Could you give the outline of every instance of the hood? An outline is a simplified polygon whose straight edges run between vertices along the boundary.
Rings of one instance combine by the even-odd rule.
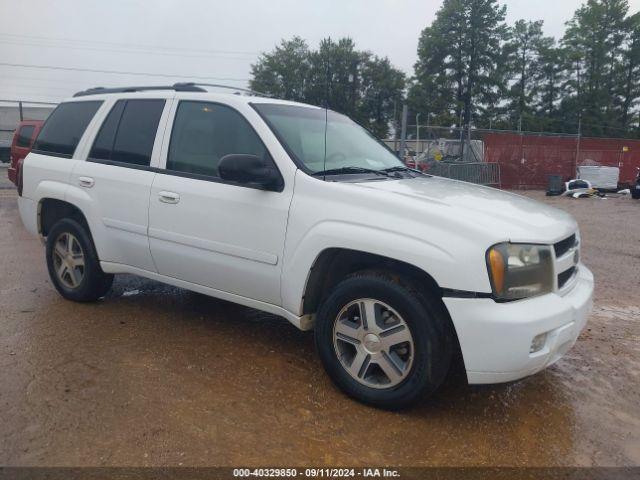
[[[359,187],[385,192],[389,195],[404,197],[412,208],[435,211],[455,222],[461,223],[473,230],[481,230],[490,234],[499,240],[529,242],[552,243],[565,238],[577,230],[577,225],[572,216],[565,212],[529,198],[492,188],[444,178],[424,176],[399,180],[358,183]]]

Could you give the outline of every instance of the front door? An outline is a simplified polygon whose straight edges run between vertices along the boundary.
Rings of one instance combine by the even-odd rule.
[[[293,190],[289,188],[281,192],[267,191],[222,181],[218,174],[218,162],[226,154],[251,154],[259,156],[267,162],[273,162],[263,142],[242,114],[228,106],[216,103],[195,101],[181,101],[176,105],[166,162],[166,170],[157,174],[152,184],[149,214],[149,238],[152,255],[159,273],[203,286],[273,304],[280,304],[280,276],[289,205]]]

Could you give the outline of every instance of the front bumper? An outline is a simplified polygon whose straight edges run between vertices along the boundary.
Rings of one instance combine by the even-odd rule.
[[[458,336],[469,384],[487,384],[508,382],[534,374],[552,364],[562,357],[574,344],[585,325],[591,309],[594,284],[593,274],[581,263],[578,268],[576,285],[562,297],[556,293],[521,301],[506,303],[498,303],[491,299],[443,298],[452,319]],[[531,344],[536,335],[548,333],[544,348],[534,353],[530,353]]]

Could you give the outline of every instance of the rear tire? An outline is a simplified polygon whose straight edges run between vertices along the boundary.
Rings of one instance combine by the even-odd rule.
[[[365,271],[354,274],[338,284],[321,306],[316,317],[315,344],[324,367],[337,386],[354,399],[384,409],[395,410],[408,407],[434,392],[443,383],[451,363],[453,339],[448,326],[448,318],[438,299],[428,294],[415,291],[404,278],[382,272]]]
[[[76,220],[65,218],[54,224],[47,235],[46,248],[46,260],[51,281],[59,293],[66,299],[78,302],[92,302],[105,295],[111,287],[114,278],[113,274],[105,274],[101,268],[93,242],[86,228]]]

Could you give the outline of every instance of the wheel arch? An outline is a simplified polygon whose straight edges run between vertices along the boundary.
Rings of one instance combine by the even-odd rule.
[[[365,271],[386,273],[395,278],[395,282],[413,289],[432,298],[435,302],[430,302],[432,306],[443,319],[448,334],[452,341],[451,345],[453,358],[452,372],[464,372],[464,360],[456,328],[448,309],[443,299],[444,290],[430,273],[412,264],[389,257],[362,251],[340,248],[327,248],[318,254],[309,272],[304,289],[301,308],[304,316],[313,318],[324,300],[337,285],[344,279],[356,273]]]
[[[323,300],[329,293],[341,280],[358,271],[377,269],[400,275],[416,283],[421,290],[426,290],[437,297],[442,299],[442,289],[432,275],[425,271],[406,262],[381,255],[362,251],[344,248],[327,248],[318,254],[307,276],[302,301],[302,315],[314,314]]]
[[[44,197],[39,200],[37,210],[38,222],[37,220],[38,232],[41,236],[46,237],[51,228],[58,221],[64,218],[71,218],[77,221],[85,227],[90,237],[92,238],[90,228],[85,215],[80,208],[67,201],[49,197]]]

